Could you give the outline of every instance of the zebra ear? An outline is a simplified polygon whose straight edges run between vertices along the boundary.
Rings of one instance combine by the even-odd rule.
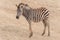
[[[28,4],[25,4],[25,6],[28,6]]]
[[[28,6],[28,4],[25,4],[25,6]]]
[[[18,6],[16,3],[16,8]]]
[[[26,8],[26,9],[30,9],[29,5],[27,4],[25,4]]]

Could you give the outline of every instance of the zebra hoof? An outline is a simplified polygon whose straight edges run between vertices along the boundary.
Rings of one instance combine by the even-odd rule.
[[[47,35],[50,36],[50,34]]]
[[[44,34],[46,33],[42,33],[42,37]]]
[[[30,39],[33,35],[33,33],[30,33],[29,37]]]

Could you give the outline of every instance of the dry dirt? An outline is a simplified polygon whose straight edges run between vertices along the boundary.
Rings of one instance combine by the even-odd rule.
[[[60,40],[60,0],[0,0],[0,40]],[[43,26],[42,22],[36,23],[32,23],[32,25],[33,33],[34,33],[32,37],[30,39],[29,36],[29,25],[25,18],[22,16],[21,15],[19,20],[18,20],[14,17],[16,17],[16,6],[15,5],[20,3],[21,2],[28,4],[29,4],[30,7],[34,8],[45,7],[50,10],[50,19],[49,17],[50,23],[49,21],[50,25],[50,29],[51,35],[49,38],[47,35],[47,31],[46,29],[46,34],[43,36],[41,36],[41,35],[43,31],[44,26]]]

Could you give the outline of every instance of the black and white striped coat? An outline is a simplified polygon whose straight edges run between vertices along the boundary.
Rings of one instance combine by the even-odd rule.
[[[49,13],[47,12],[49,12],[46,8],[42,7],[38,9],[31,9],[24,11],[23,15],[27,20],[31,20],[32,21],[37,22],[48,19],[49,15]]]
[[[46,26],[48,26],[48,37],[50,35],[50,31],[48,19],[49,17],[49,10],[44,7],[39,7],[41,8],[34,9],[30,7],[29,6],[28,4],[20,3],[21,4],[17,5],[17,14],[16,18],[18,19],[20,15],[23,15],[25,17],[29,24],[30,36],[28,37],[31,37],[33,33],[31,27],[31,22],[33,21],[34,22],[38,22],[42,21],[44,25],[44,30],[42,34],[43,36],[45,34]]]

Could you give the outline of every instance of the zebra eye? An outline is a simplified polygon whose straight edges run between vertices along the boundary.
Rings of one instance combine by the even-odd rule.
[[[23,6],[20,7],[23,8]]]

